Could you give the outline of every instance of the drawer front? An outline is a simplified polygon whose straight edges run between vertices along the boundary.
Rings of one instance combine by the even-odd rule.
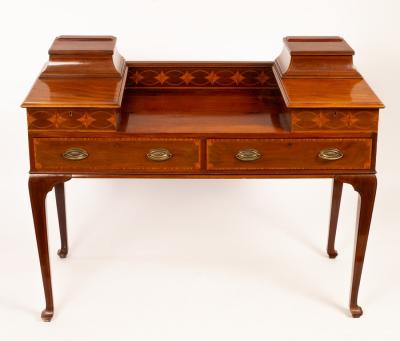
[[[301,109],[290,111],[291,123],[291,130],[294,131],[310,132],[327,131],[343,131],[366,132],[376,132],[378,128],[378,110],[367,110],[355,109],[351,110],[341,109],[333,110],[329,109],[317,110],[309,109],[307,110]]]
[[[363,139],[358,139],[209,139],[207,142],[207,170],[214,170],[313,170],[317,169],[324,170],[350,170],[355,169],[366,170],[371,168],[372,160],[372,140],[367,138]]]
[[[119,116],[117,110],[107,109],[72,109],[67,108],[63,109],[28,109],[28,127],[30,131],[53,130],[60,130],[93,131],[115,131],[117,127]]]
[[[196,139],[175,139],[109,138],[33,138],[33,158],[32,163],[33,171],[78,172],[86,173],[107,172],[127,172],[131,171],[138,172],[144,171],[149,172],[167,171],[169,172],[192,171],[200,169],[200,141]]]

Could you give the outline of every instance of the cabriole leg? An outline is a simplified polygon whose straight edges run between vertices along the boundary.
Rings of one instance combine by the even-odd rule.
[[[364,175],[362,176],[346,176],[339,179],[341,181],[351,184],[359,194],[357,224],[355,242],[355,250],[353,267],[351,292],[350,299],[350,311],[353,317],[360,317],[363,313],[362,309],[357,302],[361,277],[362,273],[370,226],[373,210],[377,184],[377,180],[375,175]]]
[[[70,177],[62,176],[38,175],[32,175],[29,179],[29,191],[31,203],[34,224],[38,250],[44,289],[45,294],[46,306],[41,315],[42,319],[45,321],[49,321],[53,318],[54,308],[52,290],[49,256],[47,231],[46,212],[45,202],[47,194],[56,184],[62,183],[70,179]]]
[[[54,186],[55,190],[55,194],[57,207],[58,218],[59,222],[59,226],[61,242],[61,247],[57,252],[60,258],[66,258],[68,251],[68,241],[67,232],[66,219],[65,198],[64,183],[59,183]]]
[[[327,251],[329,258],[334,258],[337,256],[337,252],[335,249],[335,240],[337,228],[338,219],[340,207],[342,193],[343,183],[335,179],[333,180],[332,195],[331,209],[330,218],[330,222],[328,240],[327,247]]]

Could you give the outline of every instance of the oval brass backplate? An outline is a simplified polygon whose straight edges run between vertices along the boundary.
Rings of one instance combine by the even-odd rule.
[[[63,152],[63,157],[66,159],[76,161],[82,160],[87,158],[89,154],[88,153],[87,151],[81,148],[76,147],[72,147]]]
[[[239,160],[242,161],[253,161],[257,160],[261,158],[261,154],[255,149],[248,148],[250,149],[246,149],[240,150],[238,151],[235,157]]]
[[[344,155],[342,151],[336,148],[327,148],[323,149],[319,152],[318,157],[321,159],[331,161],[341,159]]]
[[[165,161],[171,158],[172,156],[171,152],[168,149],[164,148],[157,148],[155,149],[150,149],[146,156],[149,160],[156,161]]]

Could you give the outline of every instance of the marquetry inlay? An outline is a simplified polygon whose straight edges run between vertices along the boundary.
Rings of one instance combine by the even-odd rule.
[[[205,66],[199,67],[187,66],[156,66],[150,67],[130,66],[128,72],[127,87],[133,87],[137,88],[142,87],[232,87],[236,88],[247,87],[276,87],[276,83],[271,70],[272,69],[265,66],[245,67],[211,67]]]
[[[50,130],[54,129],[61,130],[115,130],[117,126],[117,112],[112,110],[94,109],[32,109],[28,111],[28,126],[30,130]]]
[[[327,130],[360,131],[377,131],[378,119],[378,115],[377,111],[369,110],[301,110],[297,111],[293,110],[291,114],[292,131],[314,131]]]

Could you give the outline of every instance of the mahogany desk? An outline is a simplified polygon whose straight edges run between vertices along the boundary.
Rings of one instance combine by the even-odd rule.
[[[45,201],[48,192],[55,188],[61,239],[60,257],[67,257],[68,250],[65,210],[64,183],[74,177],[185,178],[333,178],[333,192],[327,252],[331,259],[337,256],[334,244],[343,183],[351,184],[359,194],[358,222],[349,310],[354,318],[363,315],[357,299],[376,191],[375,163],[379,110],[383,105],[353,65],[353,50],[341,37],[285,37],[283,51],[274,62],[219,62],[126,62],[115,48],[116,38],[109,36],[62,36],[56,38],[49,51],[49,59],[22,105],[27,111],[30,159],[29,189],[47,308],[42,313],[42,320],[50,321],[54,313],[47,236]]]

